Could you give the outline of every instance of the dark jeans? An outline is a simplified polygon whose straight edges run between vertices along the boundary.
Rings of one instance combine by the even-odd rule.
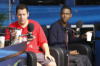
[[[75,62],[77,66],[92,66],[92,65],[89,59],[86,55],[82,55],[78,54],[80,55],[69,55],[69,64],[71,62]]]

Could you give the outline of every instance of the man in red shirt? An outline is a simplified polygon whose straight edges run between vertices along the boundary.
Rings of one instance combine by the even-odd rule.
[[[26,51],[31,51],[35,53],[37,57],[37,66],[43,66],[41,65],[50,66],[56,66],[55,60],[50,54],[50,53],[47,41],[46,37],[40,25],[38,25],[40,24],[36,22],[36,21],[28,19],[29,13],[28,9],[26,5],[19,4],[16,8],[16,16],[18,19],[19,20],[9,25],[9,27],[12,27],[22,29],[22,33],[20,34],[27,34],[28,32],[28,31],[27,27],[29,23],[33,23],[34,25],[34,31],[33,29],[32,34],[35,38],[27,44],[27,48]],[[10,39],[9,30],[10,29],[6,29],[6,33],[7,33],[9,34],[5,35],[5,39],[8,40]],[[40,51],[39,48],[40,46],[42,48],[44,52]]]

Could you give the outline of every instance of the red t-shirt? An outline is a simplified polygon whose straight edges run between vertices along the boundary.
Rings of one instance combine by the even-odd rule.
[[[29,23],[33,23],[34,25],[34,29],[32,33],[35,38],[34,37],[33,41],[30,41],[27,45],[27,49],[25,50],[30,51],[31,51],[35,53],[40,53],[42,51],[39,51],[39,47],[40,47],[44,44],[42,43],[47,43],[47,40],[43,30],[39,24],[38,22],[28,19],[29,21]],[[22,34],[27,34],[28,33],[27,26],[24,28],[21,27],[18,23],[18,21],[17,21],[13,23],[8,26],[11,27],[22,29]],[[5,35],[5,40],[10,39],[9,29],[6,29],[6,33],[9,33]]]

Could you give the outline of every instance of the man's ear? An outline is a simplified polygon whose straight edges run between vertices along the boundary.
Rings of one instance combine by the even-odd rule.
[[[60,13],[60,17],[62,15],[61,11]]]
[[[72,18],[72,14],[71,12],[71,16]]]
[[[17,18],[17,13],[16,16]]]
[[[29,16],[29,11],[28,13],[28,18]]]

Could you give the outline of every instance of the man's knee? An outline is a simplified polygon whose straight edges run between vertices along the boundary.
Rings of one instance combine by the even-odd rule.
[[[76,63],[82,62],[82,59],[80,57],[76,57],[75,60]]]
[[[57,62],[51,62],[46,65],[47,66],[57,66],[56,63]]]

